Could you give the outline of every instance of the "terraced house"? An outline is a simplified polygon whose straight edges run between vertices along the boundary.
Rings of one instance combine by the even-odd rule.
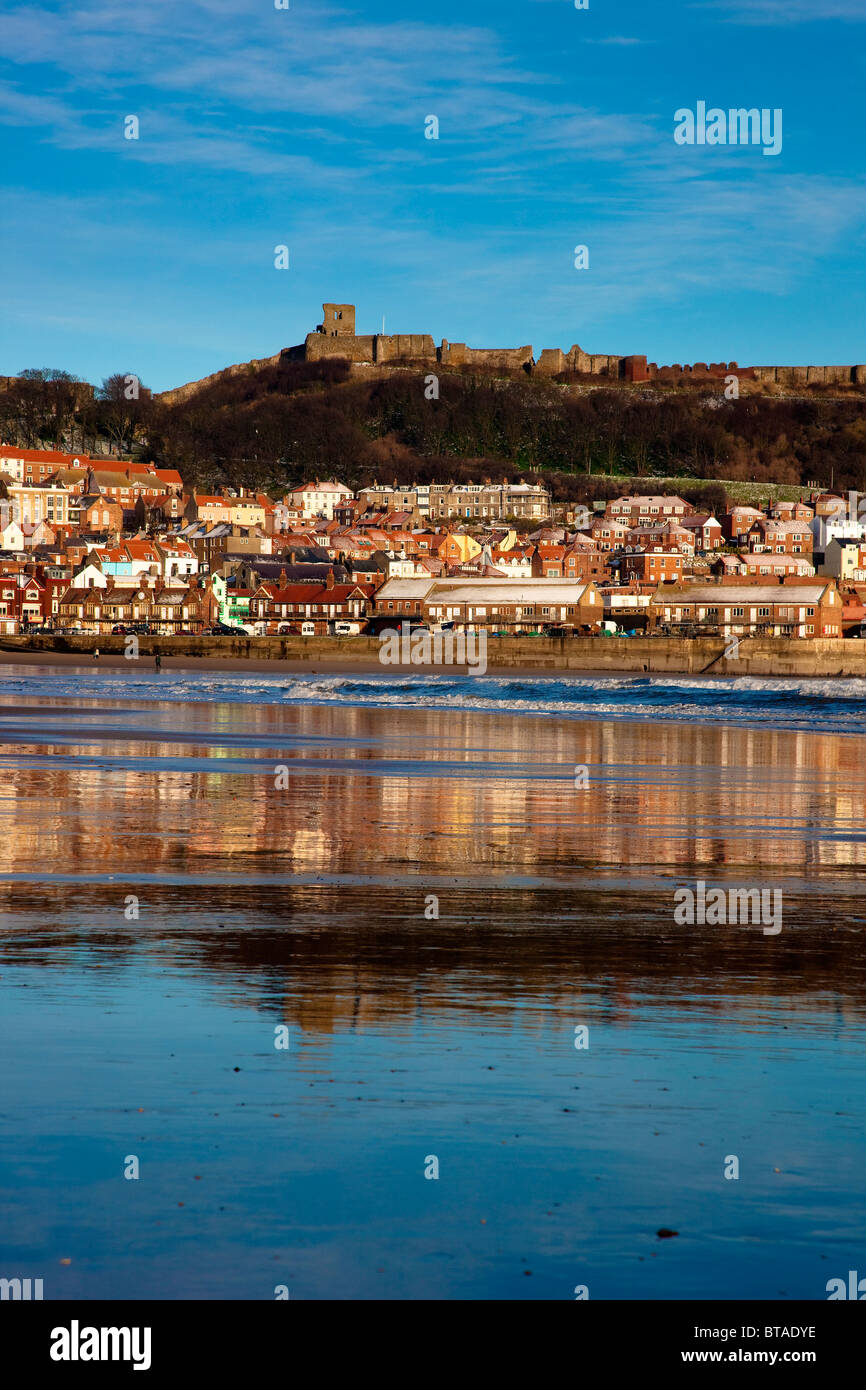
[[[829,638],[842,636],[842,601],[834,582],[783,582],[774,584],[726,583],[707,585],[665,586],[656,591],[650,607],[650,624],[683,635],[695,630],[726,637],[766,636],[770,637]]]
[[[307,582],[291,583],[261,583],[254,592],[250,604],[250,619],[259,635],[299,630],[301,623],[313,623],[316,636],[333,630],[334,623],[341,620],[364,624],[367,615],[368,595],[362,587],[354,583],[336,584],[332,572],[326,585]]]
[[[211,588],[188,587],[178,583],[166,583],[152,576],[123,577],[108,580],[104,587],[69,587],[59,596],[56,619],[59,625],[93,633],[109,634],[115,625],[147,624],[152,631],[164,635],[186,632],[199,632],[216,620],[217,602]]]

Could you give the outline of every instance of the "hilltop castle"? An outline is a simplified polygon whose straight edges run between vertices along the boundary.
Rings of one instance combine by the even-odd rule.
[[[354,304],[324,303],[322,323],[298,346],[281,355],[312,361],[339,356],[357,365],[395,364],[402,362],[439,363],[446,366],[483,365],[526,370],[536,374],[553,376],[565,372],[576,372],[599,378],[613,378],[630,382],[721,379],[732,372],[741,378],[786,385],[866,383],[866,365],[783,367],[738,367],[737,362],[663,366],[648,362],[645,355],[586,354],[576,343],[569,349],[545,348],[535,360],[532,346],[494,349],[473,348],[444,339],[438,348],[429,334],[357,335]]]
[[[286,348],[272,357],[231,366],[200,380],[159,394],[166,404],[186,400],[200,389],[226,377],[275,366],[291,361],[319,361],[330,358],[346,358],[355,369],[408,365],[477,366],[523,370],[534,375],[555,376],[561,373],[579,373],[600,383],[613,379],[629,382],[723,381],[729,374],[758,383],[773,383],[793,388],[815,384],[852,385],[866,386],[866,365],[822,366],[761,366],[739,367],[736,362],[657,365],[642,355],[587,354],[576,344],[568,349],[544,348],[536,360],[531,344],[515,348],[474,348],[444,339],[438,348],[430,334],[357,334],[355,305],[324,302],[322,322],[297,346]]]

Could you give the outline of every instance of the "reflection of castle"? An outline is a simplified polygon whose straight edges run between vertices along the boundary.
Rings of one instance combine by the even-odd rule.
[[[568,371],[633,382],[713,379],[723,379],[731,372],[740,378],[791,385],[814,383],[866,383],[866,366],[800,367],[738,367],[736,362],[664,366],[648,363],[645,355],[587,354],[576,344],[566,351],[546,347],[535,361],[532,346],[498,349],[469,348],[465,343],[449,343],[445,338],[437,349],[430,334],[357,335],[354,304],[324,303],[323,320],[316,332],[308,334],[304,344],[286,351],[285,356],[312,361],[338,356],[360,366],[408,361],[455,366],[480,365],[530,370],[537,374],[552,375]]]

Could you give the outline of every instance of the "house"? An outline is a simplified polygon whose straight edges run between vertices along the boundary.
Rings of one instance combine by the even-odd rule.
[[[54,450],[24,449],[14,445],[0,444],[0,471],[9,474],[18,482],[38,485],[49,479],[60,470],[74,469],[83,476],[92,468],[99,465],[85,454],[77,455]]]
[[[345,503],[354,497],[351,489],[332,480],[328,481],[315,480],[292,489],[283,500],[285,506],[299,510],[302,517],[306,519],[323,516],[330,520],[334,520],[334,510],[336,506]]]
[[[232,498],[213,495],[197,494],[193,492],[190,497],[184,512],[184,516],[187,522],[211,523],[218,522],[232,523]]]
[[[744,574],[774,576],[797,575],[814,576],[815,569],[809,556],[783,553],[759,552],[749,552],[741,551],[737,557],[727,556],[727,560],[736,558],[740,563],[733,570]]]
[[[112,497],[106,494],[96,494],[82,497],[79,504],[79,530],[86,535],[104,532],[112,532],[119,537],[122,533],[124,516],[122,505]]]
[[[724,582],[713,585],[685,585],[679,588],[660,587],[654,595],[650,610],[652,624],[674,632],[699,629],[726,637],[755,635],[807,638],[840,637],[842,601],[833,581],[776,583]]]
[[[859,583],[866,582],[866,542],[855,539],[841,539],[833,537],[827,544],[822,562],[818,567],[820,575],[831,576],[845,583]]]
[[[564,562],[567,548],[564,544],[555,544],[547,542],[539,542],[532,553],[530,561],[530,572],[533,577],[556,578],[562,578]]]
[[[71,494],[67,488],[53,483],[44,483],[39,485],[31,484],[8,486],[8,497],[13,509],[13,514],[19,522],[37,523],[44,520],[51,526],[68,524],[70,520],[70,508]]]
[[[210,573],[219,567],[233,537],[233,528],[229,522],[193,522],[183,527],[175,533],[174,539],[182,540],[189,545],[198,560],[199,572]]]
[[[194,550],[185,540],[176,537],[172,538],[155,539],[153,544],[164,579],[168,582],[177,577],[187,580],[197,576],[199,569],[199,560]]]
[[[728,508],[721,519],[722,530],[725,539],[735,544],[743,543],[746,536],[755,523],[765,520],[764,514],[760,509],[750,506],[738,504]]]
[[[666,522],[658,525],[641,525],[630,527],[626,537],[626,547],[659,550],[675,550],[684,555],[693,555],[695,550],[695,534],[677,522]]]
[[[262,583],[254,592],[250,605],[250,619],[259,634],[275,633],[285,629],[297,629],[301,622],[314,622],[317,634],[332,631],[335,621],[344,620],[365,623],[367,618],[368,597],[363,588],[354,584],[337,584],[331,571],[325,585],[312,585],[304,582],[291,584]]]
[[[101,588],[68,587],[59,597],[57,619],[60,624],[95,633],[108,633],[117,624],[145,623],[155,632],[165,635],[189,631],[198,632],[215,621],[216,600],[210,588],[191,587],[175,582],[168,585],[156,576],[110,580]]]
[[[639,583],[673,583],[681,579],[683,572],[683,555],[677,551],[671,550],[666,551],[658,547],[651,550],[636,549],[625,553],[619,558],[619,573],[623,582],[635,581]]]
[[[795,521],[779,521],[761,517],[755,521],[746,534],[745,539],[748,548],[752,553],[769,552],[776,554],[810,554],[812,550],[812,534],[806,523]]]
[[[814,516],[814,509],[810,506],[799,501],[786,501],[778,500],[770,507],[769,514],[773,519],[791,521],[810,522]]]
[[[241,584],[236,576],[215,573],[211,578],[210,585],[216,600],[217,621],[233,627],[242,627],[250,622],[250,606],[254,590]]]
[[[482,547],[474,537],[462,532],[456,532],[452,534],[446,533],[442,536],[436,552],[438,558],[447,564],[464,564],[481,554]]]
[[[42,578],[30,573],[21,573],[0,575],[0,632],[8,635],[16,633],[30,625],[43,626],[50,618],[50,606],[51,586]]]
[[[696,513],[680,519],[679,525],[693,533],[695,550],[705,552],[718,549],[723,543],[723,530],[721,524],[712,514]]]
[[[625,546],[631,526],[625,522],[605,516],[594,520],[590,532],[591,541],[602,551],[615,551]]]
[[[10,553],[21,553],[25,548],[25,539],[21,524],[14,520],[4,520],[4,516],[0,514],[0,550]]]
[[[44,520],[36,523],[27,522],[22,523],[21,530],[23,535],[25,548],[32,549],[42,546],[52,546],[56,540],[55,533]]]
[[[679,496],[659,495],[631,495],[620,497],[607,503],[605,509],[605,518],[625,523],[631,528],[643,522],[649,524],[666,520],[678,520],[692,511],[692,507]]]
[[[808,527],[812,531],[814,551],[824,553],[832,539],[866,540],[866,518],[858,502],[852,505],[853,499],[845,500],[835,497],[826,497],[816,502],[815,516]]]

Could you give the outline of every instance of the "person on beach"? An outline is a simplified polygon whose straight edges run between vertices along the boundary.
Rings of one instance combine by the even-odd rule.
[[[93,659],[98,660],[100,655],[98,647],[93,650]]]
[[[161,667],[162,663],[161,654],[157,651],[155,658],[155,669],[157,673],[161,672]]]

